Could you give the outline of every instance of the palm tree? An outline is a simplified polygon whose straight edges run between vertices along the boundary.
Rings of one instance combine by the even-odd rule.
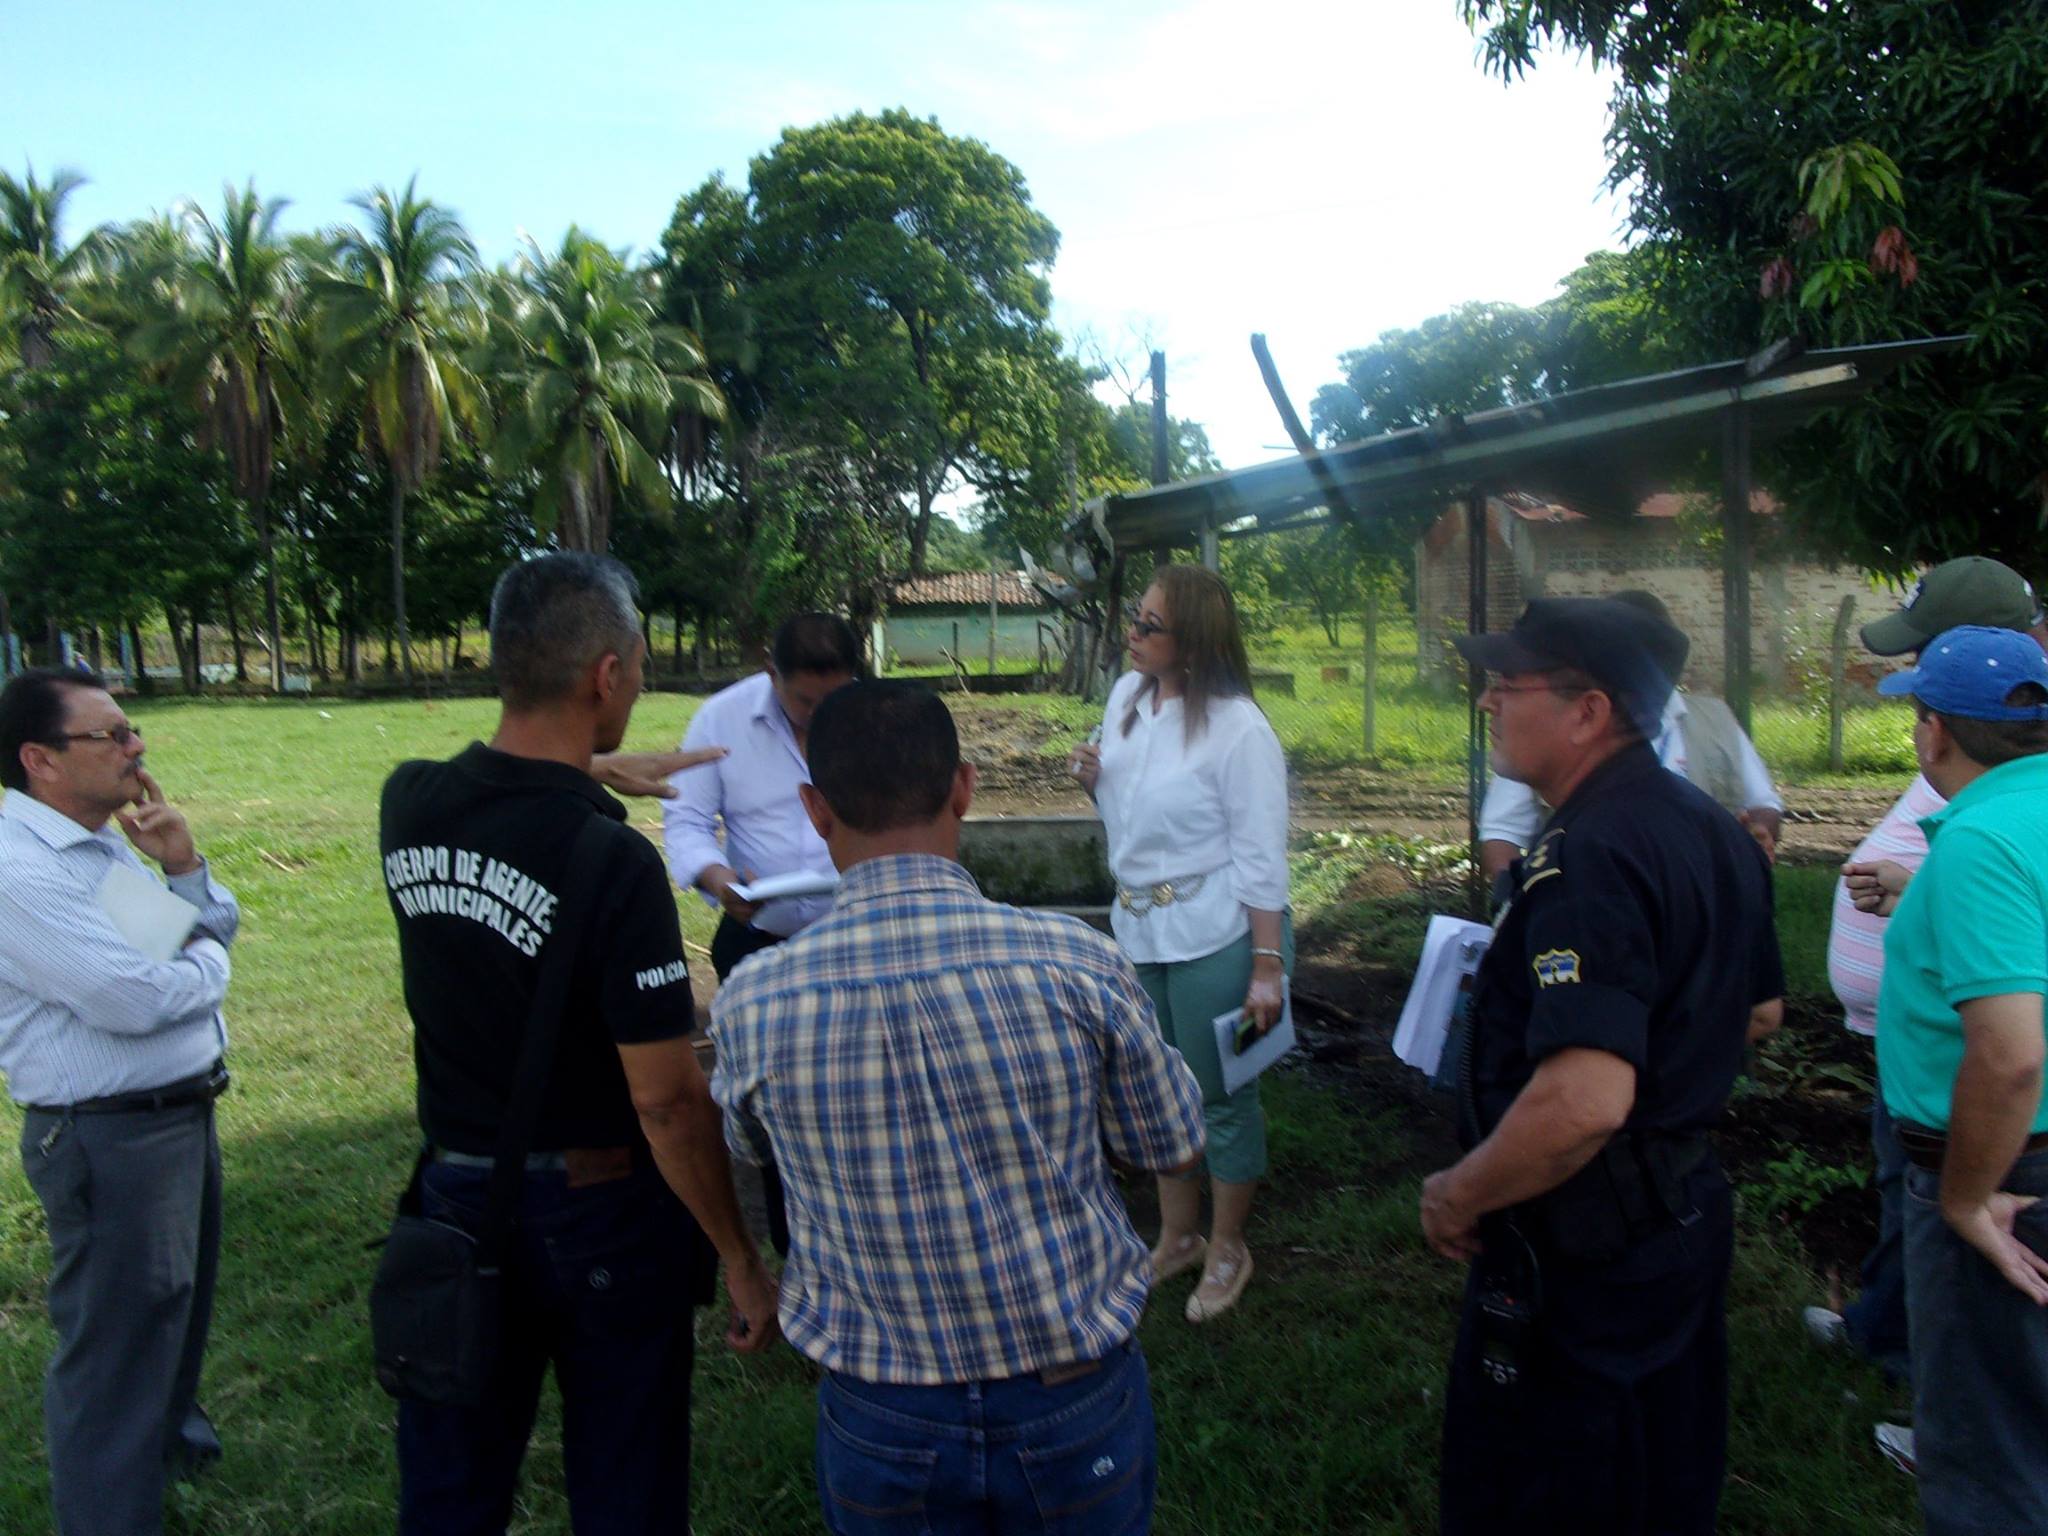
[[[191,240],[190,255],[171,280],[169,312],[137,328],[130,344],[143,361],[164,366],[175,383],[194,394],[212,442],[226,450],[236,494],[244,500],[257,531],[265,575],[265,617],[273,689],[282,690],[284,665],[274,531],[266,503],[289,401],[296,404],[294,320],[303,300],[302,259],[275,231],[285,201],[260,199],[251,183],[242,189],[224,188],[222,217],[217,223],[193,203],[180,210]]]
[[[46,183],[39,183],[31,166],[21,181],[0,170],[0,311],[11,325],[13,346],[23,367],[40,368],[52,361],[54,330],[63,319],[75,314],[71,299],[76,288],[86,279],[104,244],[103,232],[96,229],[67,249],[61,237],[64,206],[86,179],[75,171],[61,169]]]
[[[415,194],[416,177],[397,197],[381,186],[351,201],[370,218],[369,232],[347,230],[335,249],[342,277],[317,285],[323,336],[333,362],[362,403],[363,432],[383,452],[390,474],[392,583],[396,636],[408,685],[414,679],[405,596],[404,521],[406,498],[438,467],[445,438],[459,427],[479,429],[484,417],[482,387],[462,359],[478,340],[481,315],[458,285],[477,270],[476,251],[454,214]]]
[[[647,274],[629,267],[623,256],[572,226],[555,256],[545,256],[532,240],[511,274],[491,285],[493,373],[502,381],[504,408],[495,455],[503,474],[529,468],[538,476],[533,515],[540,528],[554,530],[564,548],[604,551],[617,493],[631,490],[655,509],[672,504],[673,486],[658,461],[679,411],[722,418],[723,398],[706,375],[704,353],[690,332],[660,322],[658,295]]]

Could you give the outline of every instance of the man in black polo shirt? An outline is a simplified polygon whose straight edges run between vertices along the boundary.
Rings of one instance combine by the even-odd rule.
[[[612,827],[594,910],[585,917],[558,1044],[508,1251],[498,1384],[479,1408],[401,1401],[398,1431],[402,1536],[477,1536],[504,1532],[544,1370],[552,1361],[562,1397],[565,1476],[577,1536],[688,1532],[688,1422],[694,1306],[711,1301],[716,1247],[736,1309],[729,1343],[744,1352],[764,1348],[776,1336],[776,1291],[737,1207],[717,1109],[687,1038],[694,1015],[677,916],[660,853],[625,823],[623,807],[588,776],[592,756],[618,746],[642,683],[643,652],[631,574],[605,557],[562,553],[516,564],[499,579],[490,610],[493,663],[504,707],[496,735],[447,762],[406,762],[386,782],[382,806],[383,873],[398,926],[406,1002],[414,1022],[419,1118],[433,1153],[423,1177],[425,1213],[472,1229],[478,1224],[546,938],[559,925],[571,848],[592,816]]]
[[[1461,651],[1492,674],[1480,706],[1491,715],[1492,765],[1559,807],[1528,852],[1511,867],[1513,893],[1476,980],[1458,1097],[1464,1159],[1424,1182],[1423,1233],[1440,1254],[1472,1263],[1446,1396],[1441,1525],[1445,1533],[1569,1532],[1576,1536],[1672,1536],[1713,1531],[1726,1436],[1725,1290],[1732,1249],[1732,1195],[1704,1134],[1723,1110],[1748,1038],[1776,1026],[1783,984],[1766,856],[1732,816],[1697,787],[1662,768],[1648,744],[1683,656],[1683,637],[1653,616],[1609,600],[1534,600],[1511,632],[1460,639]]]

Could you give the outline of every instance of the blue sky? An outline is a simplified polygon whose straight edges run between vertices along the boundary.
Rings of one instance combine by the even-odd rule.
[[[307,228],[343,219],[349,193],[419,173],[422,190],[459,211],[487,257],[509,255],[523,229],[549,241],[573,220],[615,245],[652,246],[680,195],[717,170],[737,182],[784,125],[899,104],[987,142],[1020,166],[1064,241],[1052,279],[1063,331],[1137,374],[1149,344],[1168,351],[1172,408],[1205,423],[1227,464],[1268,458],[1282,438],[1247,349],[1248,333],[1264,329],[1298,406],[1337,374],[1336,353],[1466,299],[1541,300],[1588,251],[1619,243],[1620,205],[1602,193],[1606,82],[1562,58],[1511,90],[1483,74],[1453,0],[1017,0],[832,4],[779,0],[717,6],[624,0],[308,4],[145,0],[0,1],[0,164],[85,172],[78,227],[135,216],[252,176],[263,193],[292,199],[286,222]]]

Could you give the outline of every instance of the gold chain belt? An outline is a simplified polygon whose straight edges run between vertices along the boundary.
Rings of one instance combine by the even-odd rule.
[[[1118,886],[1118,903],[1135,917],[1143,917],[1156,907],[1165,907],[1194,897],[1202,889],[1207,877],[1206,873],[1136,888]]]

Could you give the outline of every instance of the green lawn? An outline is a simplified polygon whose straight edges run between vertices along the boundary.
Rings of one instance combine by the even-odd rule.
[[[381,1231],[413,1148],[410,1059],[389,917],[376,879],[374,805],[380,779],[401,756],[450,753],[489,727],[491,705],[458,703],[137,703],[156,770],[245,906],[230,1013],[237,1087],[220,1105],[228,1187],[226,1254],[205,1395],[229,1449],[216,1475],[177,1496],[174,1532],[351,1536],[390,1528],[392,1407],[371,1381],[363,1309],[372,1256],[361,1245]],[[1200,1333],[1179,1322],[1180,1281],[1145,1324],[1160,1425],[1162,1533],[1432,1530],[1438,1405],[1458,1275],[1421,1248],[1413,1223],[1416,1173],[1407,1124],[1299,1073],[1284,1073],[1270,1092],[1275,1177],[1253,1233],[1262,1271],[1238,1316]],[[1884,1394],[1871,1374],[1803,1347],[1793,1312],[1817,1288],[1797,1255],[1754,1231],[1742,1247],[1734,1299],[1734,1439],[1724,1529],[1741,1533],[1910,1531],[1911,1486],[1881,1465],[1867,1438]],[[810,1375],[792,1354],[743,1362],[706,1343],[696,1389],[696,1529],[705,1536],[812,1531]],[[40,1296],[46,1257],[40,1215],[12,1154],[0,1159],[0,1444],[0,1532],[47,1530],[38,1412],[40,1370],[50,1342]],[[567,1531],[551,1418],[535,1441],[519,1531]],[[657,695],[636,716],[635,745],[672,743],[691,702]],[[1332,880],[1304,878],[1304,909],[1336,899]],[[702,943],[709,917],[695,900],[682,902],[687,930]],[[1398,963],[1402,941],[1388,924],[1384,957]],[[1304,876],[1329,859],[1304,848]]]

